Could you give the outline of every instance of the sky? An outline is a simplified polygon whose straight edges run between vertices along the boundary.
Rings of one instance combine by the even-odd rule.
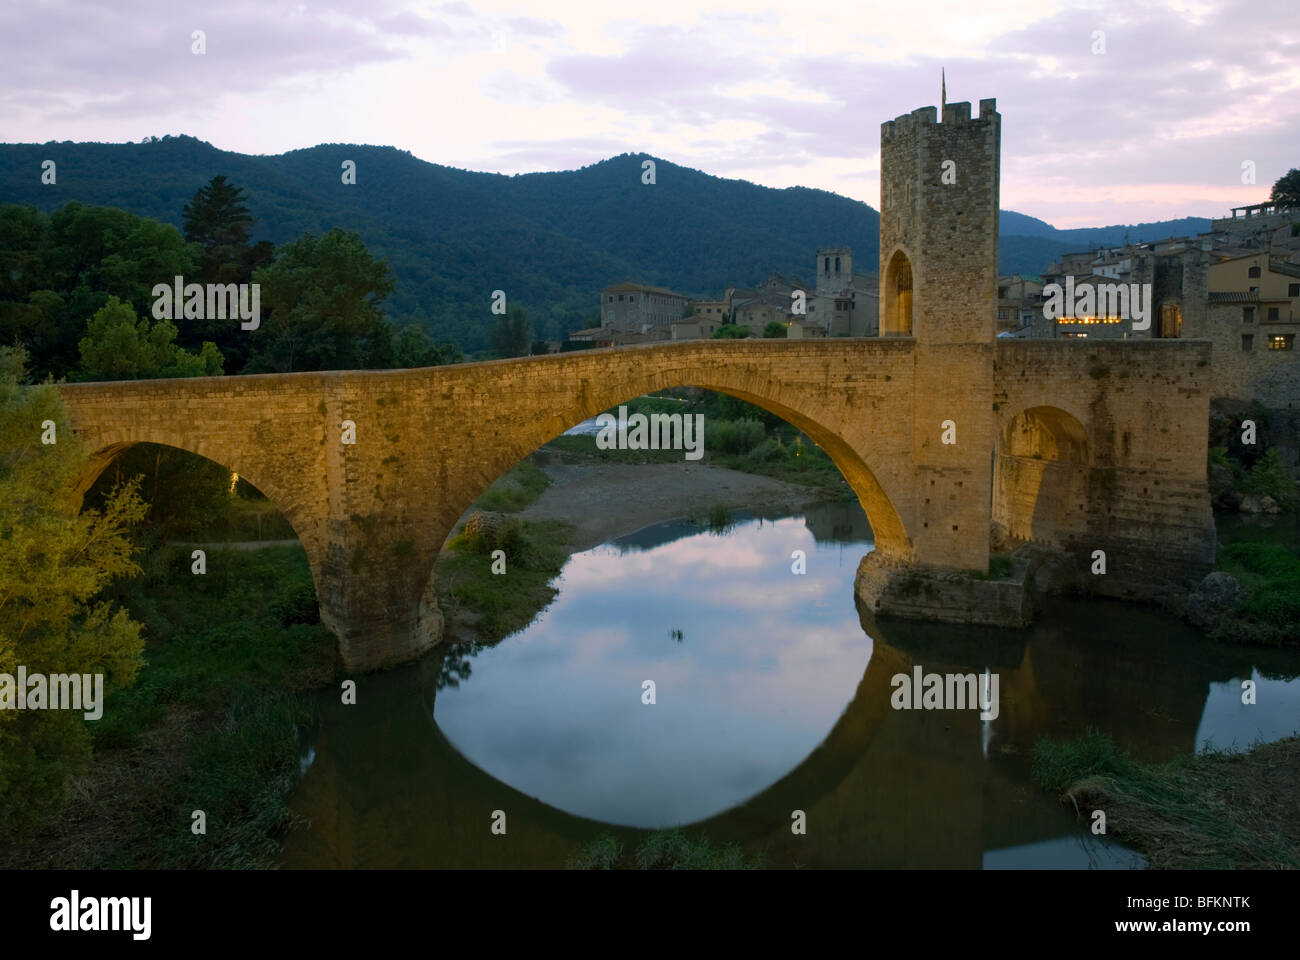
[[[949,102],[995,97],[1002,120],[1001,205],[1066,228],[1226,214],[1230,207],[1266,200],[1273,181],[1300,162],[1300,5],[1297,0],[1109,2],[927,0],[913,3],[658,0],[645,6],[589,0],[411,2],[407,0],[228,0],[205,4],[179,0],[5,0],[0,6],[0,142],[130,141],[187,133],[227,150],[261,155],[340,141],[395,146],[433,163],[508,174],[581,167],[621,153],[643,152],[712,174],[773,187],[820,187],[879,207],[879,123],[940,100],[940,70],[946,71]]]

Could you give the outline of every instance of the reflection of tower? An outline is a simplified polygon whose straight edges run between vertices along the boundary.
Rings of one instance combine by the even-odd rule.
[[[913,535],[918,554],[935,566],[987,570],[991,474],[989,452],[993,448],[992,353],[996,299],[999,186],[1000,118],[992,98],[980,101],[979,117],[972,118],[969,102],[946,103],[940,124],[934,107],[923,107],[881,125],[880,314],[880,335],[914,338],[915,386],[912,455],[921,497]]]

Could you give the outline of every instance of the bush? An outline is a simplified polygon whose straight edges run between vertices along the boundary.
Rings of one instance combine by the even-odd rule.
[[[720,420],[715,422],[705,431],[706,445],[711,452],[745,454],[765,440],[766,432],[764,425],[759,420]]]

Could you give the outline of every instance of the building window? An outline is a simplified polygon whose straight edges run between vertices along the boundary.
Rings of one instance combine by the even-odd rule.
[[[1180,307],[1175,304],[1162,304],[1160,311],[1160,338],[1181,338],[1182,315]]]
[[[824,263],[824,272],[828,274],[830,273],[830,258],[826,256]]]
[[[1288,291],[1287,296],[1292,298],[1296,297],[1300,297],[1300,283],[1293,283],[1288,285]]]
[[[1241,350],[1244,352],[1250,352],[1253,348],[1253,334],[1243,334],[1241,338]]]
[[[1248,270],[1248,278],[1261,278],[1261,268],[1258,266],[1251,266]]]
[[[1279,322],[1279,307],[1270,307],[1268,310],[1268,322],[1273,323]]]
[[[1292,350],[1293,346],[1294,334],[1285,334],[1283,335],[1272,335],[1269,339],[1269,350]]]
[[[1254,322],[1254,307],[1245,307],[1243,310],[1243,323],[1250,324]]]
[[[841,272],[840,258],[836,256],[835,261],[835,273],[838,274]]]
[[[1086,339],[1088,335],[1087,332],[1073,331],[1062,331],[1060,335],[1062,339]]]
[[[611,294],[608,298],[608,302],[612,303],[614,300],[614,298]]]

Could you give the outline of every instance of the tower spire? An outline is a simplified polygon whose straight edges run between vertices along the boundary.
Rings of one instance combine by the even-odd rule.
[[[946,107],[946,71],[941,66],[941,105],[939,117],[941,123]]]

